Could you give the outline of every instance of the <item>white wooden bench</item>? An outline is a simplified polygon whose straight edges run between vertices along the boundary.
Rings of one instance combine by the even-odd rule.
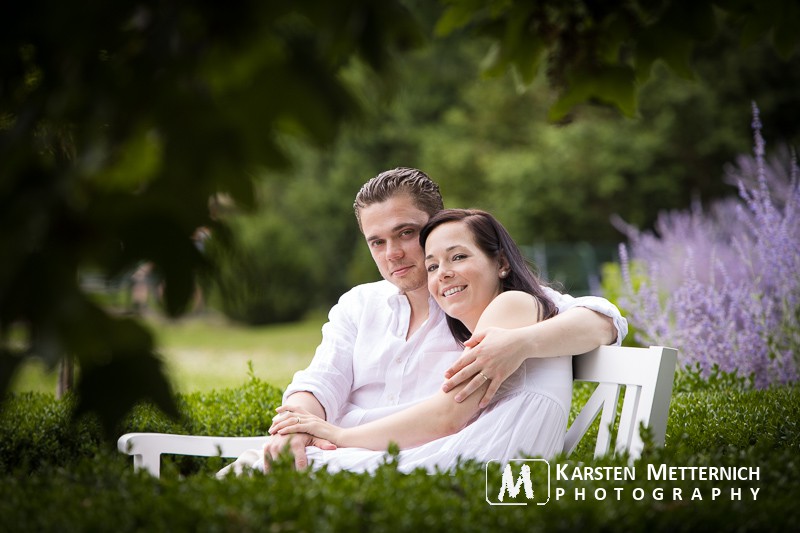
[[[598,385],[569,428],[565,437],[564,452],[568,455],[573,452],[599,413],[600,419],[594,454],[595,459],[609,453],[611,442],[611,429],[615,420],[620,390],[625,385],[625,392],[614,449],[617,453],[628,452],[631,460],[638,458],[643,448],[640,432],[641,423],[650,429],[654,445],[663,446],[664,442],[677,360],[677,349],[657,346],[642,348],[604,346],[573,358],[573,379],[577,381],[594,382]]]
[[[567,455],[573,452],[599,414],[600,420],[594,455],[600,457],[609,453],[611,446],[611,430],[615,421],[620,390],[626,387],[614,448],[616,452],[628,452],[631,460],[640,457],[643,446],[639,428],[641,423],[650,429],[654,444],[661,446],[664,442],[675,369],[677,362],[676,349],[661,347],[639,348],[604,346],[573,358],[573,380],[598,383],[597,387],[567,431],[564,448]],[[129,433],[118,439],[118,450],[133,456],[135,469],[144,468],[157,478],[160,474],[160,457],[164,454],[235,458],[248,449],[261,449],[266,437],[233,437],[199,436],[151,433]]]

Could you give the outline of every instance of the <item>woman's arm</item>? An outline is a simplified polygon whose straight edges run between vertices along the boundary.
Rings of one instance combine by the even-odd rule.
[[[327,440],[339,447],[355,447],[376,450],[386,450],[392,441],[402,449],[411,448],[457,432],[467,424],[477,411],[477,399],[456,403],[453,399],[455,390],[448,393],[439,391],[433,396],[401,411],[359,426],[348,428],[341,428],[331,424],[297,406],[281,406],[277,411],[284,415],[279,423],[275,425],[278,435],[306,434]]]
[[[488,389],[483,389],[481,406],[487,405],[502,383],[529,357],[544,358],[584,353],[602,345],[614,343],[618,335],[613,318],[585,307],[575,306],[549,319],[529,326],[511,330],[501,327],[476,328],[473,337],[465,343],[466,348],[464,353],[445,375],[447,379],[443,385],[443,391],[449,391],[458,385],[466,384],[455,398],[458,403],[476,392],[481,384],[474,377],[480,371],[494,380]]]
[[[478,375],[484,382],[481,386],[481,394],[474,394],[461,403],[455,402],[454,397],[462,387],[457,387],[447,392],[439,391],[431,397],[399,412],[363,425],[351,428],[338,428],[318,418],[288,407],[281,407],[281,412],[291,411],[276,427],[279,434],[306,433],[329,440],[340,447],[358,447],[376,450],[386,450],[391,442],[396,442],[401,449],[414,447],[457,432],[465,426],[479,410],[478,403],[490,383]],[[528,326],[538,321],[541,309],[535,298],[523,292],[507,291],[495,298],[483,312],[476,329],[501,326],[512,329]]]

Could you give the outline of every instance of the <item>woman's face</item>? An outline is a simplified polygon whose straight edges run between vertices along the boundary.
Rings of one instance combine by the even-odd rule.
[[[446,222],[437,227],[429,234],[425,247],[425,265],[428,275],[428,289],[442,308],[448,315],[461,321],[469,330],[473,331],[484,309],[501,292],[501,281],[500,277],[501,265],[499,261],[486,255],[478,246],[469,227],[462,221]]]

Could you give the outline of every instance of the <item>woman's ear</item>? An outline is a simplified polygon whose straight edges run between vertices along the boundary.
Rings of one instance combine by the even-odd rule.
[[[504,254],[501,253],[498,263],[498,273],[501,278],[505,278],[509,275],[511,270],[509,262]]]

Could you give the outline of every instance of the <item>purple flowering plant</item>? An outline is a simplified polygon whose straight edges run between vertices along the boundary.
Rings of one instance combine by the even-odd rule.
[[[644,345],[663,345],[678,348],[681,368],[698,369],[704,378],[719,372],[746,377],[756,388],[797,381],[800,370],[800,189],[796,156],[788,157],[788,149],[767,162],[758,107],[753,103],[754,157],[739,157],[736,166],[728,169],[727,178],[737,184],[739,197],[716,201],[705,209],[697,204],[686,210],[660,213],[653,231],[641,232],[629,226],[620,227],[629,239],[629,247],[620,244],[620,257],[623,285],[618,301],[634,327],[636,341]]]

